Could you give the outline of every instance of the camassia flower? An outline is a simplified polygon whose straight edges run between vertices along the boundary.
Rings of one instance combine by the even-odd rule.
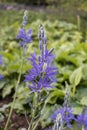
[[[71,129],[72,127],[71,122],[72,120],[76,120],[73,113],[72,108],[70,106],[70,91],[68,87],[66,89],[66,93],[64,98],[64,102],[62,107],[54,112],[51,116],[51,118],[55,123],[56,118],[58,114],[61,114],[62,118],[63,126],[66,126]]]
[[[63,125],[64,127],[65,125],[69,128],[72,128],[71,121],[76,119],[74,117],[74,116],[72,112],[73,112],[70,106],[70,109],[69,107],[66,109],[63,107],[59,109],[54,112],[51,116],[51,118],[54,122],[55,123],[56,118],[58,114],[61,114],[62,115],[62,119]]]
[[[58,68],[54,67],[53,62],[54,55],[52,53],[53,49],[52,48],[49,52],[46,47],[46,45],[44,48],[44,41],[42,41],[42,47],[40,49],[41,55],[37,57],[36,54],[37,53],[31,54],[31,58],[27,59],[31,62],[32,66],[32,68],[29,72],[25,77],[25,81],[32,84],[29,84],[29,87],[33,92],[38,91],[39,91],[43,88],[46,89],[55,87],[51,84],[56,81],[56,75],[58,72],[57,73],[57,69]]]
[[[77,121],[79,125],[77,126],[82,127],[85,129],[83,130],[87,130],[87,105],[83,110],[82,114],[78,115],[77,120]]]
[[[18,39],[21,41],[19,42],[22,47],[26,47],[26,44],[31,43],[32,39],[31,37],[32,35],[32,31],[33,30],[29,29],[26,31],[25,32],[25,27],[27,23],[28,18],[27,11],[25,11],[24,14],[23,18],[22,27],[19,31],[19,35],[18,33],[17,38]]]

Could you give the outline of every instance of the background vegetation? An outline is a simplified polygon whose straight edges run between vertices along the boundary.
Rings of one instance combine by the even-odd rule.
[[[80,20],[76,20],[77,22],[78,23],[74,24],[58,20],[60,19],[55,15],[52,14],[48,15],[44,14],[46,13],[41,13],[30,11],[29,12],[29,17],[28,24],[26,28],[32,28],[33,32],[33,42],[29,45],[28,50],[27,57],[28,57],[30,53],[35,51],[39,54],[38,44],[38,40],[37,36],[38,32],[38,28],[39,24],[43,24],[45,28],[48,39],[48,48],[54,47],[55,61],[55,63],[58,68],[59,72],[57,76],[58,81],[55,85],[55,88],[51,91],[49,96],[47,100],[47,106],[44,113],[42,125],[44,127],[50,123],[50,119],[49,118],[51,114],[54,110],[62,105],[65,91],[66,82],[68,83],[68,87],[71,87],[71,105],[73,108],[75,115],[80,114],[84,105],[87,105],[87,71],[87,47],[86,30],[82,29],[82,30],[79,28],[84,26],[80,24]],[[4,98],[9,95],[13,95],[13,94],[15,90],[15,84],[16,84],[20,66],[21,58],[21,53],[22,49],[21,49],[17,40],[16,37],[21,26],[23,11],[0,11],[0,52],[3,56],[4,63],[2,67],[0,67],[0,73],[4,74],[4,78],[0,83],[0,97]],[[27,72],[31,67],[29,63],[25,60],[25,63],[23,67],[22,75],[20,84],[18,88],[15,106],[14,107],[18,113],[24,113],[28,106],[29,101],[34,97],[29,95],[29,89],[25,86],[27,85],[23,82],[24,78],[24,77]],[[65,4],[65,0],[58,1],[56,0],[54,1],[59,3],[63,7],[68,7],[69,0]],[[3,116],[3,113],[4,109],[9,107],[11,105],[9,104],[4,104],[3,108],[0,108],[0,112]],[[81,8],[87,4],[85,1],[80,0],[79,5]],[[71,2],[70,6],[69,7],[73,5],[73,4],[78,5],[75,3]],[[20,0],[16,2],[24,2]],[[49,0],[47,0],[43,2],[47,2]],[[28,2],[27,0],[25,1]],[[76,2],[75,0],[73,1]]]
[[[86,30],[87,28],[87,2],[86,0],[1,0],[1,3],[11,3],[11,4],[13,3],[14,5],[14,2],[20,4],[18,5],[23,4],[24,4],[28,6],[31,6],[40,7],[40,9],[44,8],[44,10],[42,11],[50,13],[56,16],[56,18],[57,16],[59,20],[63,20],[71,23],[77,24],[79,29],[81,30],[82,33],[83,31],[83,41],[86,37],[87,38]]]

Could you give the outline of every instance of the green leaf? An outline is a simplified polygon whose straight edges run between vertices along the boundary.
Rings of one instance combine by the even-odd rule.
[[[87,105],[87,96],[83,96],[85,97],[82,97],[81,102],[80,100],[81,105]]]
[[[82,107],[76,106],[78,107],[74,107],[73,110],[74,114],[77,115],[81,113],[82,111]]]
[[[14,86],[9,84],[7,84],[3,89],[2,94],[3,98],[10,94],[12,89]]]
[[[17,112],[23,112],[24,108],[23,105],[23,101],[20,100],[20,104],[18,101],[15,101],[14,108],[15,110],[16,108]]]
[[[55,103],[58,97],[63,97],[64,95],[63,91],[59,90],[60,89],[55,88],[50,94],[48,98],[47,97],[47,102],[51,103],[51,104]]]
[[[82,67],[80,67],[75,70],[74,71],[71,75],[69,79],[71,84],[73,85],[73,94],[75,94],[76,88],[76,86],[80,83],[82,76]]]

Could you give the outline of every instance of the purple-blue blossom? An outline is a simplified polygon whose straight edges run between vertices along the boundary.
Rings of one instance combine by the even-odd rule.
[[[75,120],[75,118],[71,107],[68,107],[67,109],[63,107],[59,109],[54,112],[51,116],[52,121],[56,122],[55,121],[58,114],[61,114],[62,116],[63,125],[65,125],[69,128],[71,129],[72,128],[71,121],[74,120]]]
[[[77,117],[78,126],[80,127],[84,126],[85,128],[85,130],[87,130],[87,115],[84,115],[82,114]]]
[[[87,130],[87,108],[86,106],[83,110],[82,114],[78,115],[77,117],[78,127],[81,128],[79,127],[84,127],[85,129],[86,130]]]
[[[72,127],[71,122],[72,120],[76,120],[73,113],[72,108],[70,106],[70,87],[66,82],[66,91],[64,99],[64,102],[62,108],[61,108],[57,110],[51,115],[51,119],[55,122],[55,120],[58,114],[61,114],[62,116],[63,126],[66,126],[71,129]]]
[[[28,19],[28,14],[26,10],[24,13],[22,24],[22,28],[19,30],[19,34],[17,35],[17,39],[19,39],[21,41],[19,42],[21,46],[25,48],[26,46],[26,44],[31,43],[32,39],[32,29],[28,29],[26,32],[25,27],[26,26]]]
[[[24,28],[23,28],[19,30],[19,34],[17,35],[17,39],[21,40],[20,41],[20,44],[23,48],[26,44],[31,43],[32,39],[31,37],[32,35],[32,30],[30,29],[27,30],[27,33]]]
[[[53,88],[54,86],[51,84],[54,82],[56,82],[56,75],[58,72],[56,67],[54,67],[54,65],[52,63],[54,56],[53,54],[49,53],[50,52],[46,50],[46,52],[44,56],[39,56],[37,59],[36,54],[37,53],[31,54],[31,58],[29,58],[30,62],[31,60],[32,68],[29,72],[25,77],[25,81],[27,82],[31,82],[32,84],[33,85],[29,85],[29,88],[33,91],[39,91],[43,88],[45,89],[49,88]],[[45,59],[45,63],[44,61]]]
[[[28,86],[33,92],[38,91],[39,91],[43,88],[46,89],[55,87],[53,85],[54,82],[56,82],[56,74],[58,73],[57,69],[54,65],[53,63],[54,55],[52,53],[53,49],[52,49],[48,51],[47,47],[46,38],[43,38],[47,36],[45,36],[43,27],[41,25],[39,35],[39,42],[42,42],[42,44],[40,48],[40,56],[38,56],[37,58],[36,53],[31,54],[31,57],[27,59],[31,62],[32,67],[31,69],[25,77],[25,82],[29,83],[29,86]]]

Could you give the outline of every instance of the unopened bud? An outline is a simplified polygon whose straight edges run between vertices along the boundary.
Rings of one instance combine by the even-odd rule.
[[[53,130],[62,130],[63,126],[62,116],[61,113],[59,113],[56,118],[56,119]]]
[[[24,13],[22,25],[24,28],[26,24],[27,24],[28,18],[28,12],[27,9]]]

